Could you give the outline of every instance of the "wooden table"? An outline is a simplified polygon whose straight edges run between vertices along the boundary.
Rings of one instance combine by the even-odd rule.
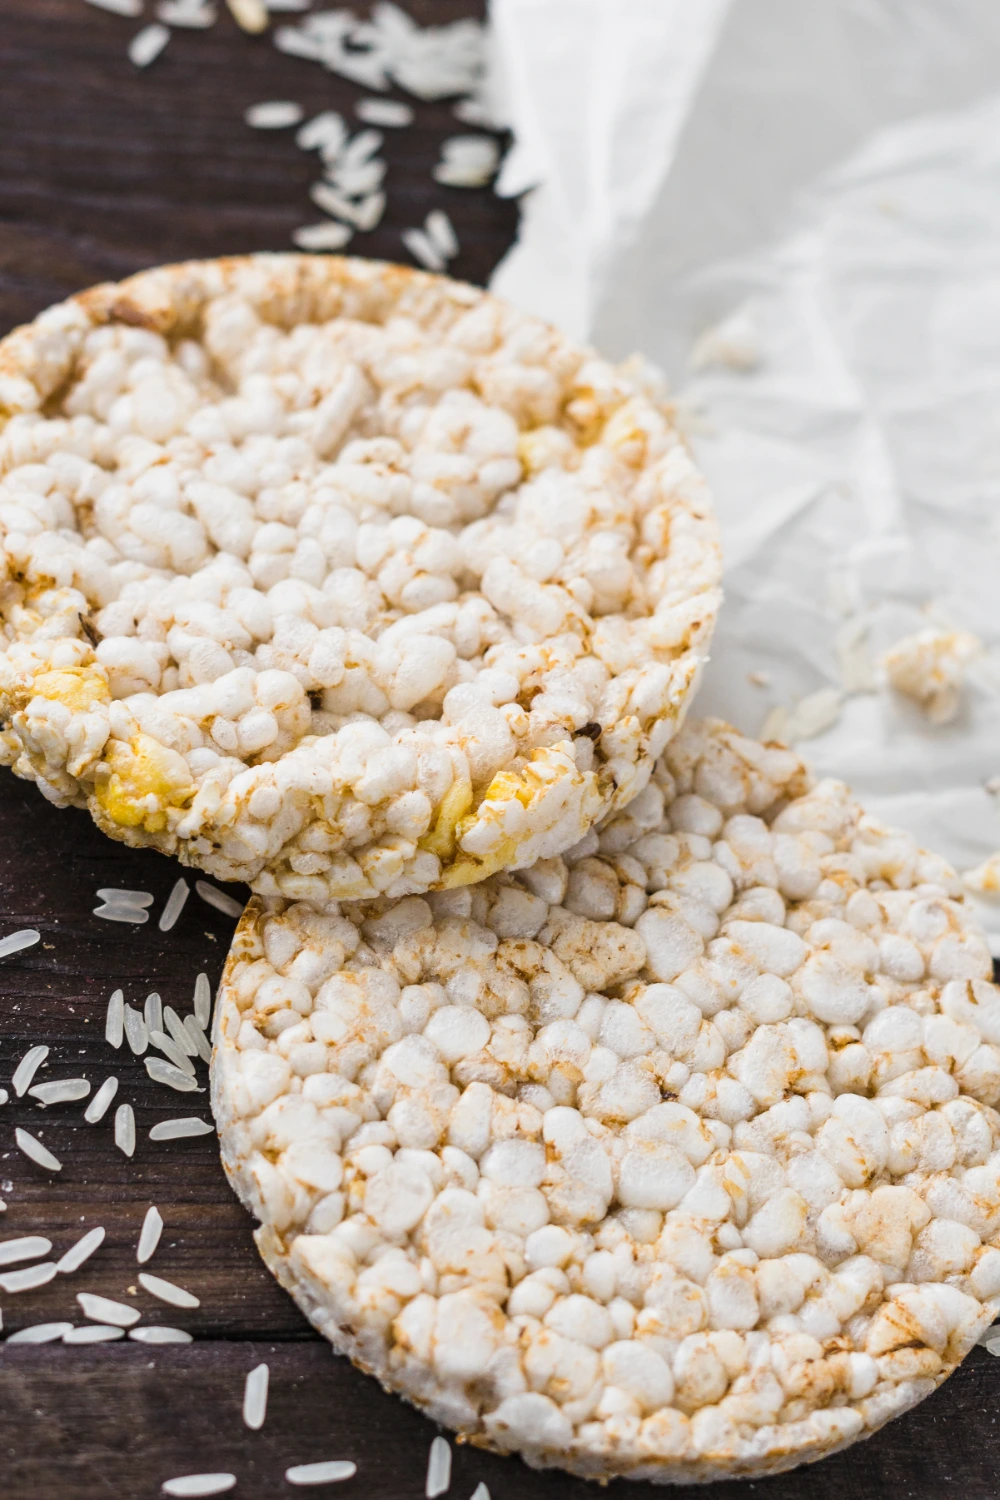
[[[101,836],[83,813],[50,808],[34,788],[0,771],[0,935],[27,925],[41,929],[41,945],[0,963],[0,1084],[6,1085],[22,1052],[40,1041],[52,1048],[41,1077],[85,1075],[96,1085],[112,1071],[136,1114],[139,1146],[131,1163],[114,1147],[111,1120],[87,1127],[79,1103],[42,1110],[30,1099],[13,1100],[0,1110],[0,1239],[28,1232],[46,1234],[59,1255],[90,1226],[106,1227],[106,1243],[81,1271],[29,1294],[0,1297],[7,1331],[49,1319],[81,1320],[73,1298],[79,1289],[134,1301],[149,1320],[180,1325],[196,1334],[191,1346],[151,1347],[128,1342],[91,1347],[0,1345],[0,1497],[18,1500],[146,1500],[172,1474],[228,1469],[240,1477],[236,1494],[259,1500],[296,1493],[281,1478],[287,1465],[338,1456],[357,1461],[358,1477],[341,1488],[345,1500],[418,1500],[433,1425],[331,1354],[257,1260],[248,1219],[225,1183],[212,1137],[153,1144],[148,1128],[171,1114],[208,1113],[207,1095],[177,1095],[150,1083],[140,1060],[103,1042],[106,997],[117,985],[138,1005],[151,988],[185,1011],[199,969],[218,979],[233,923],[192,897],[174,933],[104,922],[92,916],[97,886],[149,889],[159,910],[179,871],[155,854],[130,851]],[[226,15],[211,32],[174,33],[167,52],[147,73],[136,73],[124,56],[133,24],[71,0],[0,0],[0,330],[82,286],[173,258],[287,246],[292,229],[319,217],[307,198],[315,167],[285,133],[254,133],[241,122],[245,107],[265,98],[297,98],[307,110],[349,109],[361,90],[238,32]],[[703,1493],[737,1500],[759,1490],[775,1500],[808,1494],[816,1500],[932,1500],[947,1493],[992,1500],[1000,1489],[996,1440],[1000,1369],[978,1350],[941,1393],[874,1439],[812,1469],[761,1484],[722,1484]],[[517,211],[486,193],[439,189],[428,175],[442,137],[457,128],[446,106],[421,105],[415,128],[387,135],[389,209],[379,230],[355,241],[358,252],[400,258],[399,232],[437,203],[449,209],[463,243],[455,272],[481,283],[512,240]],[[496,1500],[581,1500],[593,1490],[558,1473],[536,1474],[519,1463],[456,1447],[452,1495],[465,1499],[482,1479]],[[159,1206],[167,1227],[150,1269],[195,1291],[202,1305],[179,1313],[137,1289],[136,1239],[148,1204]],[[251,1434],[240,1419],[244,1376],[263,1359],[271,1366],[271,1396],[266,1427]],[[57,1177],[36,1168],[13,1147],[15,1124],[38,1133],[66,1164]],[[469,0],[407,0],[419,21],[441,21],[476,10]]]

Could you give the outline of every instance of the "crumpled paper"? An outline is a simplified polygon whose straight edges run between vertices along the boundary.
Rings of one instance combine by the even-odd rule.
[[[666,370],[688,437],[717,497],[726,563],[726,600],[696,712],[724,715],[749,733],[830,725],[797,744],[817,773],[847,779],[868,808],[967,870],[1000,848],[1000,808],[986,784],[1000,773],[1000,6],[979,0],[837,0],[815,7],[793,0],[492,0],[493,35],[515,144],[500,185],[527,195],[519,242],[496,273],[495,290],[618,356],[638,349]],[[897,640],[929,625],[973,631],[984,641],[951,723],[939,725],[885,684],[879,658]],[[980,907],[1000,952],[1000,905]]]

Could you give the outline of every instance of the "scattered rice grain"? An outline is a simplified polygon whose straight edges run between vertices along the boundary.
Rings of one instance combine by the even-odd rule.
[[[231,1490],[236,1485],[236,1477],[230,1473],[217,1472],[182,1476],[164,1481],[162,1485],[163,1494],[174,1497],[182,1497],[186,1500],[217,1495]]]
[[[122,1328],[128,1328],[139,1321],[142,1313],[136,1308],[94,1293],[78,1292],[76,1299],[86,1317],[96,1323],[110,1324]]]
[[[297,145],[304,150],[316,150],[324,148],[339,151],[347,136],[347,128],[343,118],[337,111],[323,111],[304,123],[298,131],[295,138]]]
[[[200,1307],[200,1299],[192,1293],[167,1280],[142,1271],[138,1277],[140,1285],[153,1296],[170,1305],[187,1309]]]
[[[0,940],[0,959],[34,945],[40,941],[40,933],[35,929],[30,928],[17,931]]]
[[[124,1036],[124,998],[122,989],[116,989],[108,1001],[105,1030],[105,1040],[116,1049],[121,1046]]]
[[[425,1488],[426,1500],[433,1500],[448,1490],[451,1478],[451,1464],[452,1458],[450,1445],[446,1439],[438,1435],[432,1442],[429,1454]]]
[[[252,1430],[259,1430],[264,1424],[266,1413],[269,1379],[269,1366],[265,1363],[261,1363],[248,1373],[246,1377],[243,1406],[243,1420],[246,1426]]]
[[[448,215],[443,210],[432,210],[425,219],[425,229],[435,247],[444,258],[450,259],[459,254],[460,246],[454,227]]]
[[[195,1017],[207,1031],[211,1018],[212,996],[210,982],[207,975],[203,972],[198,974],[195,983],[193,1003]]]
[[[0,1243],[0,1265],[6,1265],[29,1259],[36,1259],[49,1253],[52,1248],[51,1241],[42,1236],[23,1236]]]
[[[215,887],[202,880],[196,880],[195,885],[196,891],[200,898],[209,905],[226,915],[236,919],[242,916],[244,905]]]
[[[133,19],[138,17],[142,13],[143,0],[86,0],[92,7],[121,16]]]
[[[102,1244],[106,1236],[105,1228],[98,1226],[84,1234],[56,1263],[56,1271],[64,1275],[75,1272]]]
[[[148,1261],[154,1253],[159,1243],[163,1227],[163,1219],[155,1205],[151,1205],[147,1211],[142,1226],[138,1243],[136,1255],[138,1263],[142,1264]]]
[[[49,1054],[49,1047],[45,1045],[38,1045],[28,1050],[21,1059],[12,1077],[12,1086],[16,1095],[22,1097],[31,1084],[37,1070]]]
[[[121,1327],[110,1325],[90,1324],[72,1328],[63,1335],[63,1342],[70,1345],[89,1344],[112,1341],[123,1338],[125,1330]]]
[[[87,1079],[78,1078],[53,1081],[34,1086],[28,1090],[29,1095],[37,1099],[43,1106],[58,1103],[75,1101],[86,1097],[90,1094],[91,1086]]]
[[[191,890],[184,878],[179,878],[172,889],[159,919],[158,927],[161,932],[168,932],[175,926],[182,912]]]
[[[159,23],[152,23],[139,31],[133,38],[128,47],[128,59],[138,68],[144,68],[150,65],[162,52],[169,41],[170,33],[167,27]]]
[[[56,1273],[55,1263],[49,1261],[41,1264],[6,1273],[0,1274],[0,1291],[10,1294],[14,1294],[39,1288],[53,1279]]]
[[[249,107],[244,114],[245,123],[252,128],[263,130],[285,129],[299,124],[303,119],[304,113],[300,105],[291,101],[265,101]]]
[[[184,1022],[173,1007],[167,1006],[164,1010],[163,1019],[168,1032],[174,1040],[177,1046],[189,1056],[195,1056],[197,1049],[187,1033]]]
[[[149,1035],[154,1030],[163,1030],[163,1009],[161,997],[157,992],[151,992],[146,998],[143,1009],[143,1016]]]
[[[335,163],[328,173],[329,180],[341,191],[354,198],[368,194],[379,189],[385,176],[387,166],[384,162],[376,160],[354,166]]]
[[[142,925],[149,921],[149,912],[132,906],[106,904],[94,909],[92,914],[103,919],[116,922],[129,923],[135,925]]]
[[[207,29],[214,25],[218,17],[216,5],[197,0],[162,0],[157,9],[157,18],[165,24],[175,27],[190,29]]]
[[[161,1050],[172,1064],[190,1077],[195,1078],[195,1068],[187,1054],[169,1037],[159,1029],[151,1034],[150,1038],[151,1044]]]
[[[193,1342],[193,1335],[183,1330],[167,1326],[155,1325],[148,1325],[130,1330],[128,1337],[133,1340],[150,1344],[186,1344]]]
[[[178,1117],[159,1122],[149,1130],[149,1139],[157,1141],[195,1137],[211,1133],[214,1128],[210,1122],[194,1117]]]
[[[42,1344],[60,1340],[72,1329],[73,1325],[67,1322],[50,1322],[25,1327],[7,1337],[6,1343],[19,1343]]]
[[[434,272],[443,272],[446,268],[446,262],[426,232],[419,228],[406,228],[401,233],[401,240],[414,259],[428,270]]]
[[[197,1055],[201,1057],[203,1061],[210,1063],[212,1054],[211,1046],[205,1033],[199,1024],[196,1017],[190,1015],[184,1018],[184,1029],[189,1039],[195,1048]]]
[[[18,1147],[23,1153],[39,1165],[46,1169],[54,1172],[62,1170],[62,1163],[38,1140],[33,1135],[19,1128],[15,1130],[15,1140]]]
[[[359,100],[355,106],[355,115],[369,125],[391,128],[403,128],[413,123],[415,113],[411,106],[399,101],[371,97]]]
[[[164,1084],[180,1092],[200,1091],[195,1078],[172,1063],[153,1057],[147,1057],[145,1064],[148,1075],[155,1082]]]
[[[125,1035],[133,1055],[141,1055],[146,1051],[148,1044],[148,1032],[143,1014],[126,1003],[124,1009],[124,1025]]]
[[[111,905],[116,906],[135,907],[141,909],[149,908],[153,904],[155,897],[150,893],[145,891],[120,888],[101,888],[96,891],[97,898]]]
[[[346,1480],[353,1477],[357,1471],[357,1465],[350,1461],[322,1461],[314,1463],[293,1466],[286,1470],[284,1475],[286,1482],[294,1485],[303,1486],[317,1485]]]
[[[88,1106],[84,1113],[84,1119],[89,1124],[95,1124],[103,1118],[118,1089],[118,1079],[111,1074],[102,1084]]]
[[[480,1482],[476,1487],[469,1500],[491,1500],[490,1493],[488,1488],[485,1483]]]
[[[136,1139],[134,1113],[130,1104],[121,1104],[116,1111],[114,1124],[115,1144],[127,1157],[131,1158],[134,1153]]]

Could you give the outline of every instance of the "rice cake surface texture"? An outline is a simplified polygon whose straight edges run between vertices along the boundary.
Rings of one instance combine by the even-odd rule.
[[[261,1222],[256,1241],[268,1265],[334,1347],[470,1441],[583,1474],[686,1482],[777,1471],[842,1448],[924,1398],[953,1370],[1000,1308],[1000,997],[990,980],[991,958],[949,865],[861,812],[841,782],[811,783],[797,756],[707,720],[683,728],[634,803],[570,853],[463,890],[345,905],[336,917],[299,904],[251,902],[228,958],[217,1011],[212,1093],[225,1167],[237,1192]]]
[[[152,845],[223,879],[246,880],[261,894],[326,902],[456,886],[560,852],[637,793],[684,715],[720,601],[717,533],[705,487],[643,369],[619,370],[541,323],[464,284],[377,262],[286,255],[176,265],[96,288],[50,310],[0,343],[0,758],[59,804],[86,805],[105,832],[134,845]]]

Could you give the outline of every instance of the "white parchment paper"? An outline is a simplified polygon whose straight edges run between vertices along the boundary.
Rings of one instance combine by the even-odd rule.
[[[503,174],[507,191],[529,188],[520,241],[495,276],[495,290],[619,356],[638,348],[666,369],[693,446],[717,496],[727,568],[727,599],[696,711],[721,714],[756,734],[776,706],[790,709],[825,689],[834,723],[798,746],[818,772],[846,778],[871,809],[967,869],[1000,848],[1000,812],[985,783],[1000,772],[1000,5],[983,0],[493,0],[494,33],[516,145]],[[939,727],[863,668],[898,639],[932,622],[975,631],[986,647],[963,692],[958,718]],[[1000,906],[981,913],[1000,938]]]

